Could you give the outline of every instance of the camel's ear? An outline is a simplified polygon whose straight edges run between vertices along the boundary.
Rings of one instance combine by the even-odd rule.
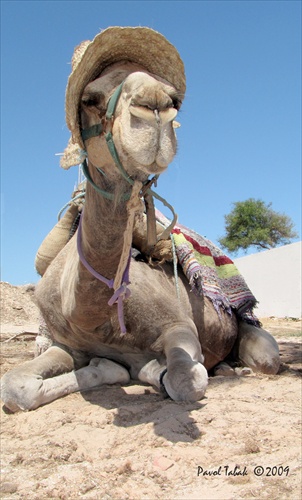
[[[86,151],[82,149],[79,145],[80,144],[75,143],[70,139],[66,148],[64,151],[63,155],[61,157],[60,164],[63,169],[68,169],[73,166],[77,166],[83,162],[87,155]]]

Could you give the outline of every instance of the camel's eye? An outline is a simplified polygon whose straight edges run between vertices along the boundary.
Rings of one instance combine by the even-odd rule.
[[[178,97],[174,97],[173,95],[172,99],[173,107],[177,110],[179,110],[181,106],[181,101]]]
[[[99,94],[88,94],[83,96],[82,101],[83,104],[88,107],[96,107],[98,106],[100,102],[100,98]]]

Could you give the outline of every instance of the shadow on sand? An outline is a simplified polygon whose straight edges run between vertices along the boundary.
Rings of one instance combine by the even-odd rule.
[[[156,435],[161,436],[173,442],[192,442],[199,438],[202,434],[194,419],[190,414],[193,410],[202,410],[206,405],[206,397],[200,402],[190,403],[176,402],[164,397],[161,393],[157,392],[150,386],[138,385],[129,385],[124,387],[116,386],[104,386],[100,389],[96,389],[81,393],[82,397],[91,404],[96,405],[109,410],[114,410],[114,416],[113,425],[120,427],[130,427],[149,424],[152,424]]]

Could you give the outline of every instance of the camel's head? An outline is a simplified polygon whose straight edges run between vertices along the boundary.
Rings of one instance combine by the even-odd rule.
[[[143,179],[150,174],[160,174],[172,160],[176,151],[176,140],[173,123],[185,94],[185,78],[183,64],[177,51],[162,35],[148,28],[108,28],[97,36],[93,42],[85,42],[75,52],[76,57],[72,74],[69,79],[66,96],[66,106],[67,122],[72,134],[72,141],[69,147],[69,151],[78,145],[87,151],[90,162],[96,166],[105,169],[112,161],[105,143],[104,132],[111,128],[115,146],[123,166],[131,177]],[[113,120],[109,123],[105,119],[106,111],[111,97],[122,82],[122,89],[115,106]],[[83,139],[82,132],[102,122],[102,133]],[[61,163],[66,169],[74,163],[65,155]]]
[[[107,67],[99,77],[85,87],[81,103],[81,128],[85,130],[102,122],[103,133],[86,140],[85,145],[90,162],[95,166],[104,169],[110,164],[105,139],[105,132],[112,128],[112,132],[114,143],[123,166],[131,177],[145,178],[150,174],[160,174],[172,161],[176,151],[176,140],[173,123],[181,104],[182,97],[172,85],[161,78],[147,72],[146,69],[134,63],[120,62]],[[105,117],[110,97],[122,82],[122,88],[116,104],[112,121],[106,122]]]

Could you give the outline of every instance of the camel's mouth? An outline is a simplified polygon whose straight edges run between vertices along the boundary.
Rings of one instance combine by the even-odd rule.
[[[143,163],[139,163],[136,159],[130,157],[128,162],[126,167],[125,165],[125,170],[130,178],[143,181],[144,182],[148,182],[148,177],[153,175],[159,176],[170,166],[166,163],[162,163],[157,159],[156,159],[148,164]]]
[[[168,167],[168,165],[161,165],[154,161],[154,162],[144,168],[146,169],[149,175],[154,174],[160,174],[164,172]]]

